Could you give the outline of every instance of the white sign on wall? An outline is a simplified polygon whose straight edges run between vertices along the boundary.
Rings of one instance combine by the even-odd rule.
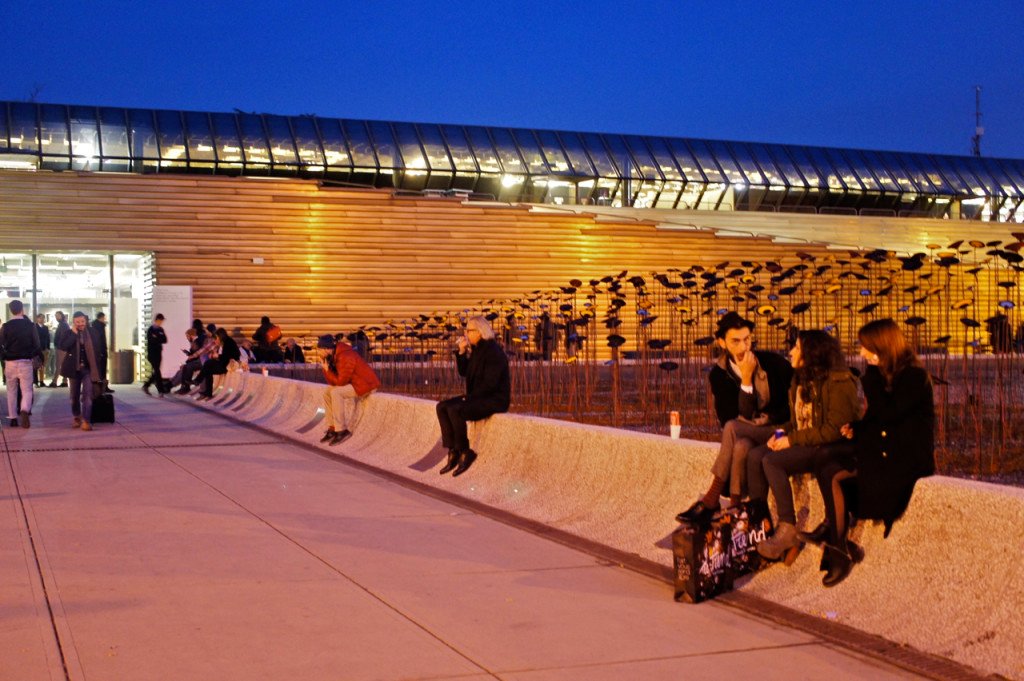
[[[193,317],[192,308],[192,286],[168,286],[158,285],[154,287],[152,301],[152,315],[163,314],[165,319],[163,325],[168,341],[164,347],[161,365],[161,374],[163,378],[170,379],[184,362],[185,354],[181,351],[189,349],[189,345],[185,337],[185,332],[191,325]]]

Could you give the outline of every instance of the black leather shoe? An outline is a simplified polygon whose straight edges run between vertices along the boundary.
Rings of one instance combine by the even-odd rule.
[[[320,440],[320,443],[324,443],[332,439],[336,435],[336,431],[332,428],[328,428]]]
[[[464,473],[470,467],[477,457],[477,453],[471,449],[468,449],[461,453],[458,464],[452,475],[453,477],[457,477]]]
[[[828,547],[829,557],[829,569],[822,581],[823,586],[828,587],[832,587],[838,584],[848,577],[852,570],[854,562],[849,553],[833,547]]]
[[[689,508],[677,514],[676,519],[679,522],[692,523],[701,523],[710,520],[719,509],[717,508],[708,507],[702,500],[698,500]]]
[[[335,434],[329,443],[329,446],[334,446],[341,443],[348,439],[352,436],[352,431],[345,429]]]
[[[440,469],[439,474],[443,475],[449,473],[457,467],[460,459],[460,452],[455,449],[450,449],[448,452],[446,465]]]

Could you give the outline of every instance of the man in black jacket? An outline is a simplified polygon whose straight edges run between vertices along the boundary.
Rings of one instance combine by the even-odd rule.
[[[45,316],[41,314],[37,314],[35,320],[36,328],[39,338],[42,356],[42,361],[37,370],[36,375],[36,386],[41,388],[45,386],[45,374],[50,353],[51,341],[51,334],[49,329],[45,322]]]
[[[7,387],[8,416],[12,427],[19,425],[24,428],[30,427],[30,416],[34,396],[33,392],[35,371],[33,361],[41,361],[42,354],[38,334],[32,321],[25,317],[23,303],[19,300],[13,300],[8,304],[12,317],[0,327],[0,348],[3,348],[4,364],[4,371]],[[19,394],[21,405],[18,404]]]
[[[143,386],[143,391],[150,396],[149,387],[155,383],[159,394],[162,398],[168,391],[161,374],[162,350],[167,341],[166,334],[162,327],[165,317],[160,312],[154,317],[154,321],[147,331],[147,359],[151,366],[151,374]]]
[[[63,387],[67,387],[67,379],[61,377],[61,371],[64,361],[65,355],[65,351],[61,349],[65,338],[67,334],[71,333],[71,329],[62,311],[57,311],[54,315],[57,325],[53,339],[53,343],[56,353],[56,359],[53,378],[49,386],[50,388]],[[58,387],[58,378],[62,378],[60,385]]]
[[[98,338],[102,339],[100,344],[97,350],[98,354],[99,370],[101,377],[102,388],[106,392],[114,392],[109,388],[108,373],[108,349],[106,333],[107,322],[105,312],[99,311],[91,325],[97,332]]]
[[[88,318],[82,311],[76,311],[73,316],[73,327],[63,336],[59,346],[64,352],[64,358],[60,370],[61,375],[69,379],[71,403],[73,418],[73,427],[86,431],[91,431],[92,409],[93,400],[102,394],[102,384],[99,371],[99,349],[102,335],[95,327],[88,325]]]
[[[747,452],[754,447],[766,443],[778,425],[789,420],[788,392],[793,373],[791,364],[778,353],[752,350],[754,324],[732,311],[719,320],[715,340],[723,352],[708,374],[717,416],[724,429],[719,453],[712,467],[713,480],[706,494],[688,509],[677,516],[679,521],[696,521],[709,518],[720,508],[720,496],[729,483],[728,494],[732,503],[738,503],[744,494]]]
[[[466,394],[439,402],[436,408],[442,435],[442,444],[449,450],[446,464],[439,472],[444,474],[454,470],[453,477],[463,474],[477,458],[477,453],[469,447],[467,422],[482,420],[496,413],[508,412],[510,404],[510,377],[507,356],[496,340],[489,322],[483,317],[473,317],[467,323],[466,336],[460,338],[456,352],[456,361],[459,374],[466,378]]]

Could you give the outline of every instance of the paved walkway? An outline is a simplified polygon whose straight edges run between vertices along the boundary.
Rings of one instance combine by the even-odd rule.
[[[66,390],[42,390],[30,429],[3,428],[0,473],[0,681],[62,680],[461,679],[553,680],[558,679],[897,679],[913,675],[714,602],[697,606],[674,603],[669,586],[540,537],[440,501],[277,438],[230,422],[172,399],[147,398],[134,386],[117,386],[118,423],[86,433],[71,429]]]

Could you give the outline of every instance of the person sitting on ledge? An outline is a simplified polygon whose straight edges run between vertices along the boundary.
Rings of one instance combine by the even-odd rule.
[[[455,354],[458,373],[466,379],[466,393],[437,403],[436,409],[442,435],[442,445],[448,449],[447,463],[440,471],[442,475],[454,470],[453,477],[463,474],[477,458],[477,453],[469,447],[467,422],[485,419],[496,413],[508,412],[510,404],[510,376],[507,356],[495,338],[494,331],[485,317],[477,316],[468,320],[466,327],[466,334],[458,339]]]
[[[356,411],[360,405],[361,400],[379,388],[381,383],[374,371],[348,343],[336,341],[334,336],[327,334],[319,338],[317,346],[320,352],[321,364],[328,387],[324,393],[325,419],[328,427],[320,441],[331,446],[337,445],[352,436],[351,428],[356,420]]]
[[[719,320],[715,335],[717,344],[723,351],[708,375],[716,413],[723,430],[719,452],[712,466],[712,482],[707,492],[689,508],[676,516],[680,522],[701,522],[710,518],[720,507],[720,497],[728,484],[728,495],[733,505],[738,504],[745,492],[747,452],[754,447],[766,443],[778,425],[789,420],[788,390],[793,374],[792,366],[778,353],[752,350],[754,324],[735,312],[728,312]]]
[[[236,342],[222,326],[216,329],[213,335],[216,345],[216,356],[206,361],[201,370],[199,379],[202,383],[202,388],[199,399],[205,401],[213,398],[213,383],[215,375],[222,375],[227,373],[229,364],[233,360],[237,362],[240,357],[240,352]]]
[[[283,352],[283,361],[286,363],[305,363],[305,359],[303,351],[294,338],[288,338]]]

